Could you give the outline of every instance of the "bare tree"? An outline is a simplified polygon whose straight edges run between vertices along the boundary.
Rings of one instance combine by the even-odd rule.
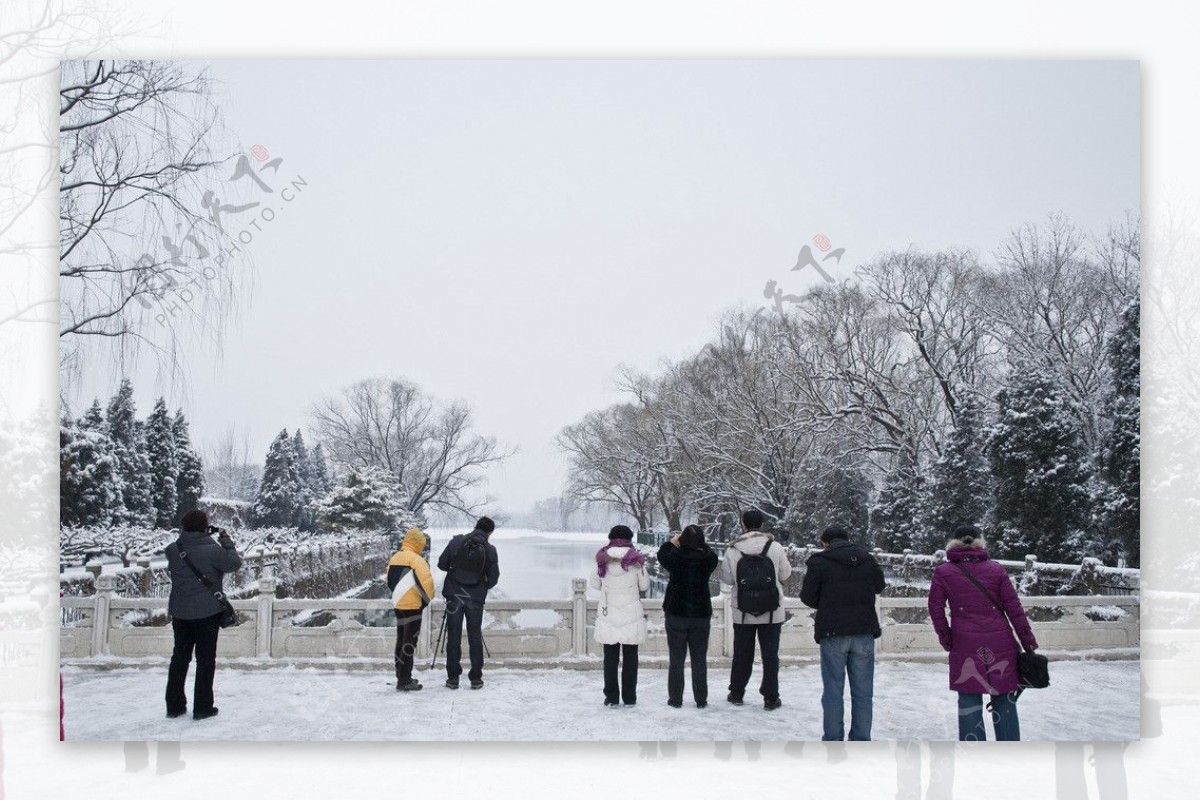
[[[501,449],[494,438],[472,433],[470,411],[464,403],[454,403],[440,409],[413,384],[403,380],[378,378],[360,381],[336,396],[323,398],[313,409],[314,429],[335,465],[346,467],[369,466],[382,468],[393,476],[407,507],[418,514],[426,507],[451,509],[471,513],[485,500],[467,497],[484,482],[483,469],[506,459],[514,451]]]
[[[1093,452],[1102,434],[1101,401],[1107,378],[1106,348],[1110,336],[1117,327],[1122,309],[1137,295],[1140,251],[1136,223],[1131,219],[1098,242],[1090,242],[1065,215],[1053,215],[1044,225],[1028,224],[1014,231],[998,253],[999,269],[989,275],[986,291],[977,307],[1006,349],[1009,363],[1038,365],[1050,371],[1068,394],[1087,448]]]
[[[581,501],[605,503],[620,509],[633,517],[640,531],[650,530],[653,522],[657,492],[654,457],[641,447],[638,430],[645,423],[641,411],[634,404],[622,404],[589,413],[580,422],[562,429],[558,437],[559,446],[570,455],[569,492]]]
[[[77,354],[85,342],[108,342],[122,356],[135,353],[142,344],[170,358],[177,333],[188,327],[218,339],[237,295],[239,270],[232,270],[221,214],[244,208],[226,203],[222,196],[237,190],[216,184],[227,179],[232,155],[226,152],[221,120],[207,77],[179,63],[156,61],[69,61],[62,64],[60,92],[60,332],[67,358]]]
[[[249,432],[244,431],[239,435],[235,426],[229,426],[215,444],[208,448],[204,459],[205,471],[205,483],[209,494],[214,497],[251,502],[255,501],[262,466],[253,461]]]

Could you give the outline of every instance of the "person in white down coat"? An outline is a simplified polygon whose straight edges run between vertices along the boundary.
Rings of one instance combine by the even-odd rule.
[[[640,595],[649,589],[649,579],[645,569],[645,556],[632,544],[633,532],[626,525],[616,525],[608,532],[609,543],[596,553],[597,568],[590,579],[590,586],[600,592],[594,635],[597,642],[602,644],[604,653],[604,704],[610,707],[635,705],[638,662],[638,646],[647,640],[647,623]],[[618,666],[622,667],[618,681]]]

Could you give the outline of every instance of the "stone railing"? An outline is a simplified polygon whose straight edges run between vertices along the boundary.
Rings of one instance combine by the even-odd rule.
[[[290,660],[343,660],[391,658],[396,639],[390,600],[340,599],[276,599],[274,578],[260,578],[256,597],[232,602],[243,618],[240,625],[223,630],[218,653],[224,657]],[[593,665],[601,650],[592,637],[598,602],[587,599],[585,579],[574,579],[571,599],[534,601],[496,600],[485,605],[485,641],[492,659],[515,666],[578,662]],[[149,611],[165,609],[167,599],[117,597],[112,577],[100,575],[94,596],[62,598],[63,617],[76,621],[60,628],[60,654],[64,660],[95,657],[129,658],[170,655],[173,640],[169,627],[145,624]],[[1138,596],[1042,596],[1022,599],[1043,650],[1064,654],[1105,651],[1109,656],[1136,658],[1140,640]],[[883,633],[877,647],[881,656],[903,659],[943,658],[922,598],[881,598],[877,602]],[[810,660],[819,652],[812,633],[812,611],[793,598],[784,599],[790,614],[781,634],[781,655],[786,660]],[[732,651],[734,613],[727,593],[715,597],[709,655],[729,657]],[[641,652],[650,658],[665,656],[667,648],[660,599],[645,599],[650,635]],[[445,604],[439,598],[424,613],[417,658],[431,658]]]

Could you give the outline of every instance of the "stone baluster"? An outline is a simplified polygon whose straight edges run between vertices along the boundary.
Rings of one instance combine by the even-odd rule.
[[[111,574],[99,574],[95,581],[95,599],[93,620],[92,645],[90,656],[102,656],[107,655],[111,612],[111,600],[115,596],[116,584],[116,577]]]
[[[586,596],[587,580],[583,578],[573,578],[572,583],[572,615],[571,619],[572,639],[572,653],[576,656],[585,656],[587,651],[587,633],[586,629],[587,613],[587,600]]]
[[[136,559],[136,564],[140,571],[138,575],[138,584],[139,592],[142,597],[151,597],[152,591],[152,580],[151,561],[149,557],[140,557]]]
[[[276,587],[277,583],[275,577],[260,577],[257,582],[256,641],[256,653],[258,657],[271,657],[273,627],[274,623],[273,612]]]

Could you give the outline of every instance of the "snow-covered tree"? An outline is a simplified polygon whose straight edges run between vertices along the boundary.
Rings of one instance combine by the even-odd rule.
[[[176,449],[177,476],[176,487],[177,502],[176,513],[176,521],[189,510],[196,508],[205,493],[204,472],[202,461],[191,445],[188,423],[181,409],[176,412],[172,423],[172,427]]]
[[[800,499],[789,512],[789,519],[794,520],[794,532],[807,542],[816,542],[824,528],[836,525],[845,527],[853,538],[861,540],[867,535],[869,525],[871,482],[861,467],[851,464],[835,463],[809,467],[804,471],[805,477],[797,494]]]
[[[252,513],[256,526],[294,526],[299,512],[302,488],[291,439],[284,428],[272,442],[267,453],[257,498]]]
[[[121,523],[134,526],[152,526],[155,521],[155,509],[153,499],[151,466],[146,454],[141,427],[137,419],[132,386],[128,379],[123,379],[117,393],[108,404],[105,420],[109,435],[112,440],[121,483],[123,510]]]
[[[935,548],[935,537],[930,525],[928,486],[911,452],[902,452],[897,468],[888,475],[876,501],[870,512],[870,540],[872,545],[890,553],[897,553],[908,547],[919,553],[931,553]]]
[[[172,419],[169,413],[164,399],[160,396],[144,425],[146,454],[150,464],[151,486],[151,500],[154,511],[154,527],[167,529],[176,527],[178,469],[176,456],[177,452]]]
[[[1067,397],[1047,373],[1031,365],[1014,371],[1010,384],[998,395],[998,418],[991,427],[988,448],[996,490],[995,516],[999,555],[1017,559],[1029,552],[1048,562],[1078,561],[1089,554],[1082,552],[1087,522],[1089,470],[1087,452],[1081,447],[1076,415],[1069,409]]]
[[[311,472],[310,454],[300,429],[297,428],[292,439],[292,449],[295,461],[297,474],[299,478],[295,524],[304,531],[312,528],[315,521],[315,503],[319,496],[314,493],[310,480]]]
[[[80,426],[65,418],[60,426],[60,525],[66,527],[109,526],[121,519],[124,511],[117,463],[112,442],[103,427]]]
[[[314,498],[319,501],[332,489],[333,483],[330,477],[328,465],[323,446],[319,441],[309,453],[309,459],[307,481]]]
[[[965,395],[959,402],[954,429],[950,432],[940,456],[933,468],[933,485],[931,489],[931,517],[936,538],[948,538],[958,524],[973,524],[988,529],[994,497],[991,472],[985,448],[986,421],[981,403],[973,395]]]
[[[1102,526],[1108,538],[1120,547],[1129,565],[1140,566],[1140,446],[1141,442],[1140,423],[1141,366],[1140,359],[1140,303],[1135,300],[1123,312],[1120,327],[1109,343],[1109,357],[1112,373],[1111,388],[1105,403],[1106,416],[1111,420],[1111,427],[1102,441],[1100,460],[1101,474],[1107,486],[1106,501],[1102,515]]]
[[[317,515],[322,526],[335,531],[351,529],[385,529],[398,528],[408,523],[411,516],[398,499],[393,476],[382,469],[371,467],[364,467],[349,471],[342,484],[331,490],[318,506]]]

